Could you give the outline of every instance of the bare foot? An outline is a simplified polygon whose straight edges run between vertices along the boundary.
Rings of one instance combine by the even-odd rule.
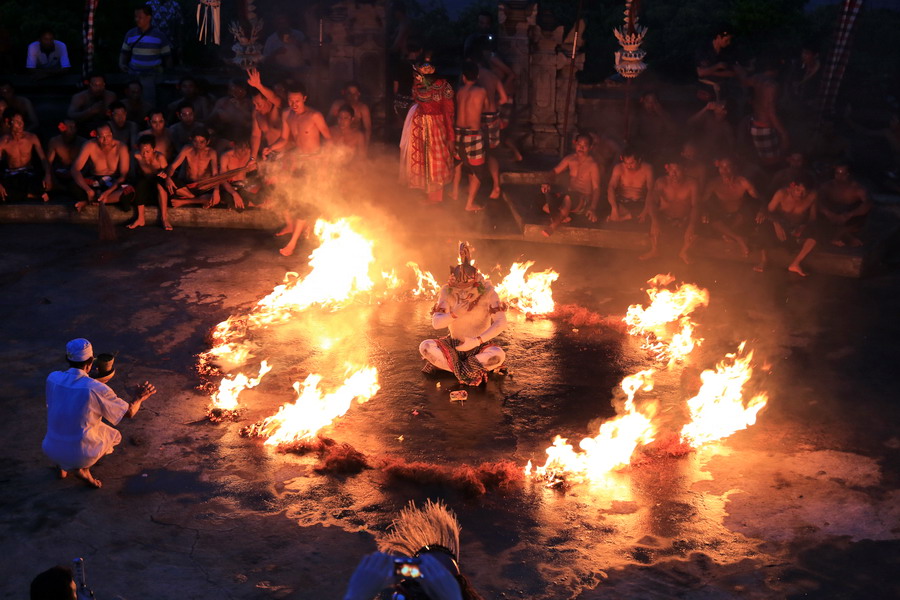
[[[493,188],[489,196],[490,199],[496,199],[500,197],[501,191],[499,186],[494,188]]]
[[[515,162],[522,162],[524,159],[523,155],[517,151],[515,151],[514,154],[514,158]]]
[[[78,478],[83,480],[90,486],[98,489],[102,487],[102,482],[99,480],[93,477],[88,468],[74,470],[74,475]]]
[[[839,238],[836,238],[831,241],[831,244],[837,247],[844,247],[845,245],[845,241]]]
[[[447,193],[447,194],[450,199],[455,201],[458,200],[458,190],[454,191],[452,191]]]
[[[164,230],[168,231],[172,231],[173,230],[173,226],[170,223],[166,222],[164,223],[163,224]]]
[[[652,250],[644,254],[639,257],[639,260],[644,261],[658,256],[658,252],[656,250]]]
[[[543,236],[547,237],[547,238],[551,237],[552,233],[552,230],[548,229],[543,229],[542,232]]]
[[[60,479],[64,479],[68,476],[68,472],[60,467],[58,465],[57,468],[57,474],[59,478]]]
[[[788,271],[792,272],[802,277],[806,277],[808,275],[802,269],[799,265],[795,265],[793,264],[788,267]]]
[[[277,236],[275,237],[287,235],[293,233],[294,228],[292,224],[287,224],[280,230],[273,235]]]
[[[289,243],[284,247],[279,250],[280,254],[287,257],[292,255],[295,249],[296,243]]]
[[[88,203],[87,201],[78,201],[80,202],[76,202],[75,206],[76,212],[80,213],[83,209]]]
[[[749,256],[750,252],[749,248],[746,243],[742,240],[738,240],[737,242],[742,256],[746,258],[747,257]]]
[[[129,229],[136,229],[136,228],[145,226],[145,221],[141,220],[137,220],[131,224],[126,227]]]
[[[49,202],[50,198],[48,192],[47,194],[46,192],[41,195],[43,202]]]
[[[686,264],[691,264],[691,260],[689,256],[686,251],[681,251],[679,254],[679,258]]]
[[[760,264],[758,264],[753,267],[753,271],[760,273],[763,273],[765,270],[765,266]]]
[[[477,212],[483,210],[484,210],[484,206],[472,205],[468,205],[468,203],[464,209],[468,212]]]

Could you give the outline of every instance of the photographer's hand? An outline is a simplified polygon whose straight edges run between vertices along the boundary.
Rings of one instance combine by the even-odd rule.
[[[375,552],[364,557],[359,564],[351,577],[347,590],[344,596],[344,600],[369,600],[377,595],[381,591],[393,585],[394,579],[394,560],[392,556],[379,552]]]
[[[423,576],[417,580],[428,595],[433,600],[463,600],[460,586],[455,577],[435,558],[427,553],[421,555],[421,562],[420,569]]]

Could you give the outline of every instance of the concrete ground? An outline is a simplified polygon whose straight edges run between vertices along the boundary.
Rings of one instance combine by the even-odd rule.
[[[577,439],[614,413],[609,400],[622,376],[648,365],[646,356],[617,329],[515,319],[502,338],[512,376],[472,391],[464,406],[447,401],[451,379],[430,379],[419,373],[418,341],[431,335],[427,301],[356,305],[340,313],[311,312],[255,336],[258,358],[269,358],[275,368],[258,388],[242,395],[243,420],[213,424],[204,418],[209,398],[199,390],[194,355],[208,348],[205,336],[220,320],[246,311],[293,269],[304,273],[306,251],[284,259],[269,232],[147,228],[122,234],[117,244],[99,244],[94,229],[72,224],[0,224],[0,299],[3,315],[0,357],[9,374],[0,385],[1,427],[0,549],[6,557],[0,596],[23,598],[35,573],[82,556],[97,598],[340,598],[355,566],[407,501],[444,497],[463,524],[461,565],[485,598],[884,598],[900,596],[900,441],[896,395],[898,275],[856,281],[815,275],[803,280],[781,271],[755,275],[744,265],[703,260],[689,267],[664,262],[638,263],[632,253],[497,241],[480,241],[477,257],[483,268],[526,258],[561,272],[554,297],[606,315],[622,315],[629,304],[642,302],[644,281],[660,271],[710,288],[711,304],[696,317],[706,341],[686,369],[687,376],[712,365],[745,338],[768,368],[755,380],[772,398],[756,425],[726,441],[682,457],[652,456],[622,473],[613,490],[578,485],[562,491],[526,481],[473,499],[442,487],[393,483],[376,469],[341,477],[314,473],[315,457],[280,453],[239,435],[240,429],[294,398],[289,385],[315,370],[333,382],[338,358],[315,344],[323,326],[348,323],[369,361],[378,367],[382,390],[366,404],[355,405],[323,433],[374,457],[388,455],[445,465],[503,460],[543,462],[543,450],[557,434]],[[134,420],[120,424],[124,442],[92,470],[105,484],[98,492],[72,479],[60,481],[39,448],[45,429],[44,378],[62,367],[64,342],[79,335],[90,338],[98,352],[119,351],[113,389],[129,399],[136,384],[149,379],[160,389]],[[395,262],[417,260],[442,280],[456,240],[452,235],[417,230]],[[655,393],[670,425],[683,414],[682,371],[676,370],[661,379]]]

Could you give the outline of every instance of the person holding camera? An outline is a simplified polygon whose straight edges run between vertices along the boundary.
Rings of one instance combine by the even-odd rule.
[[[95,362],[92,345],[87,339],[77,338],[67,343],[66,354],[70,369],[51,373],[46,380],[46,400],[48,412],[47,432],[42,444],[43,452],[58,465],[60,478],[65,478],[69,471],[92,487],[101,488],[102,482],[91,475],[90,468],[101,458],[112,451],[122,438],[120,432],[105,422],[117,425],[125,416],[134,417],[144,401],[157,391],[148,381],[139,386],[136,399],[130,403],[120,398],[106,383],[115,373],[111,354],[106,357],[104,369],[93,378],[89,376]]]

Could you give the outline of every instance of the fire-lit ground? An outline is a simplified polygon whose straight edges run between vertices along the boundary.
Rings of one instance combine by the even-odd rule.
[[[227,316],[246,313],[292,269],[303,272],[308,246],[293,259],[277,257],[271,237],[259,232],[148,229],[113,246],[96,246],[93,231],[59,226],[4,226],[0,246],[5,377],[0,389],[3,419],[0,501],[4,507],[0,537],[6,565],[0,588],[4,597],[23,597],[34,573],[82,555],[94,590],[100,598],[339,598],[355,565],[407,500],[443,496],[461,517],[463,567],[486,598],[670,598],[897,597],[900,518],[896,385],[898,276],[860,282],[814,277],[802,282],[777,272],[760,276],[730,262],[673,268],[677,278],[708,288],[711,302],[694,316],[703,342],[683,367],[660,372],[652,393],[664,431],[676,432],[687,418],[686,400],[696,392],[697,376],[744,340],[754,349],[759,383],[770,398],[753,427],[690,454],[650,453],[607,483],[554,489],[526,480],[474,499],[444,486],[420,486],[388,480],[379,468],[348,476],[317,475],[315,455],[282,454],[238,433],[296,398],[290,385],[316,371],[328,390],[343,378],[338,358],[321,344],[339,322],[350,331],[353,348],[377,368],[381,390],[365,404],[355,404],[322,433],[376,458],[392,457],[443,465],[505,460],[542,463],[545,449],[557,433],[576,442],[615,414],[609,402],[622,377],[651,365],[624,328],[569,325],[560,321],[525,321],[514,316],[501,339],[512,375],[471,392],[464,405],[448,402],[452,379],[422,376],[416,345],[431,334],[428,301],[354,305],[338,313],[306,312],[285,325],[253,334],[259,359],[267,358],[273,367],[257,387],[241,394],[242,420],[212,424],[205,418],[210,396],[196,389],[195,355],[209,348],[205,335]],[[39,449],[45,426],[43,379],[61,364],[66,340],[84,335],[101,351],[119,350],[113,388],[127,396],[134,384],[149,378],[159,390],[135,420],[121,424],[124,443],[93,470],[105,487],[97,492],[69,480],[59,482]],[[603,315],[624,316],[627,306],[645,301],[646,279],[673,266],[639,263],[628,253],[476,241],[478,264],[484,268],[525,258],[561,273],[553,291],[558,302],[577,304]],[[457,240],[432,236],[428,254],[412,257],[443,280]]]

